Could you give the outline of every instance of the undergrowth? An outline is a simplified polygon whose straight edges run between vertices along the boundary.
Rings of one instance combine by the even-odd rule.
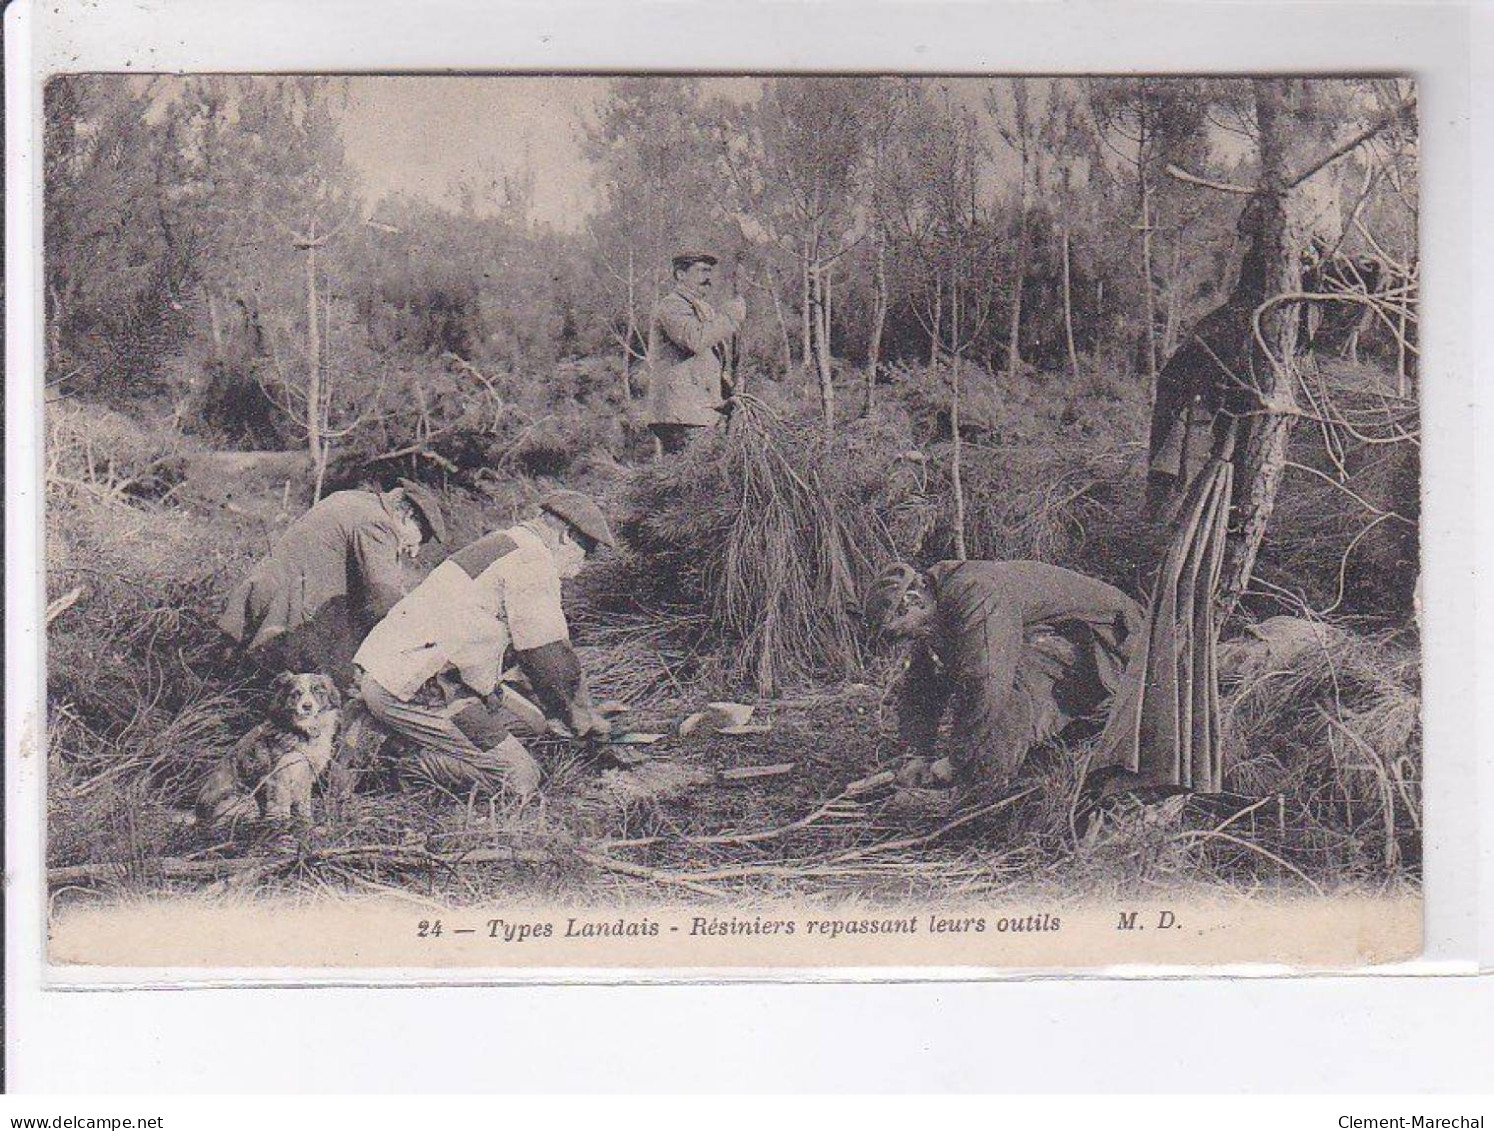
[[[1193,885],[1219,889],[1355,890],[1416,883],[1419,875],[1421,749],[1417,647],[1407,629],[1317,618],[1310,633],[1267,625],[1226,650],[1227,796],[1208,806],[1161,801],[1097,808],[1082,793],[1084,743],[1033,758],[1010,799],[973,819],[951,811],[944,795],[854,786],[896,767],[901,753],[887,696],[898,658],[866,637],[857,598],[874,572],[893,557],[929,564],[950,553],[949,441],[927,400],[892,394],[869,417],[841,419],[829,441],[816,417],[782,396],[775,411],[750,401],[726,433],[683,456],[651,463],[625,439],[600,440],[526,473],[522,459],[451,473],[421,458],[350,470],[348,486],[415,472],[442,491],[455,546],[515,519],[550,485],[584,486],[608,503],[626,544],[588,569],[566,595],[573,633],[598,696],[630,703],[629,728],[666,734],[645,774],[598,773],[572,745],[535,742],[548,773],[545,804],[515,811],[374,775],[352,796],[322,798],[312,827],[207,831],[181,819],[199,777],[262,712],[255,681],[229,669],[213,623],[223,596],[304,504],[301,481],[244,481],[239,495],[193,490],[201,453],[174,431],[80,405],[49,409],[47,497],[48,645],[48,861],[75,885],[139,891],[222,882],[252,860],[275,862],[249,874],[254,885],[331,893],[391,886],[472,902],[519,893],[634,899],[639,891],[750,902],[779,896],[880,900],[1035,891],[1060,897]],[[1075,422],[1033,443],[994,416],[964,437],[969,539],[974,556],[1042,559],[1083,569],[1138,595],[1145,551],[1132,501],[1140,498],[1138,453],[1103,427],[1105,404],[1131,412],[1128,389],[1079,390]],[[676,733],[682,717],[723,696],[755,702],[768,734],[683,740]],[[772,778],[729,783],[719,770],[786,763],[793,769]],[[1068,412],[1061,399],[1026,403],[1026,414]],[[1286,523],[1282,546],[1305,534]]]

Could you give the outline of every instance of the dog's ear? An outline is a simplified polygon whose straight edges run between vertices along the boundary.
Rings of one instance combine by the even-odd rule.
[[[296,673],[286,671],[279,674],[271,681],[270,691],[273,698],[278,701],[288,692],[294,689],[298,677]]]
[[[336,708],[341,707],[342,697],[335,681],[331,677],[324,675],[318,675],[314,678],[316,683],[324,692],[329,706]]]

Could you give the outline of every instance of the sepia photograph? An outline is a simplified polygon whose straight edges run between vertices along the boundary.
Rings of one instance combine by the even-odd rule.
[[[1417,81],[1398,75],[285,75],[81,73],[46,83],[43,142],[46,914],[53,968],[728,969],[912,967],[1073,971],[1139,963],[1356,968],[1422,952],[1420,168]]]

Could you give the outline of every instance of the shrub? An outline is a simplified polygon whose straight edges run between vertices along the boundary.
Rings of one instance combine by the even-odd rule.
[[[91,406],[71,406],[48,414],[46,539],[48,599],[72,598],[47,630],[50,795],[60,804],[80,803],[79,797],[122,797],[148,785],[160,801],[182,801],[197,773],[244,729],[244,709],[221,679],[219,634],[213,621],[222,593],[247,567],[265,540],[255,520],[224,511],[208,521],[135,489],[167,461],[191,455],[179,438]]]
[[[1382,875],[1402,865],[1419,866],[1421,799],[1420,655],[1415,640],[1392,634],[1360,635],[1330,623],[1280,617],[1264,622],[1250,638],[1222,646],[1221,667],[1233,677],[1224,690],[1224,737],[1228,787],[1253,798],[1278,796],[1296,826],[1291,850],[1331,874]]]

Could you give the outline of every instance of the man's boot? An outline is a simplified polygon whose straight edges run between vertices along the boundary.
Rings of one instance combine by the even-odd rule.
[[[527,801],[538,793],[542,772],[538,762],[518,738],[511,735],[483,754],[484,762],[494,763],[495,776],[500,780],[503,791],[522,801]]]

